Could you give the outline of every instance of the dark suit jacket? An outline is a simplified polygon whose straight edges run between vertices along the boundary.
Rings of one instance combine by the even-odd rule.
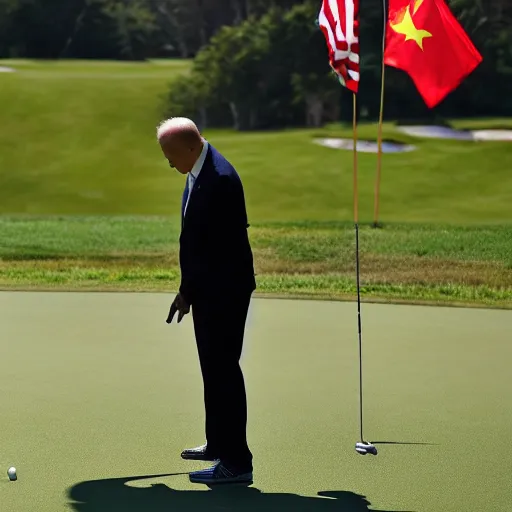
[[[223,293],[232,294],[254,290],[256,286],[254,274],[253,256],[248,237],[248,223],[243,186],[239,176],[231,164],[214,148],[210,145],[201,172],[195,181],[186,214],[184,212],[189,189],[186,185],[182,201],[182,229],[180,237],[180,252],[181,282],[180,291],[187,302],[192,305],[197,298],[216,297]]]

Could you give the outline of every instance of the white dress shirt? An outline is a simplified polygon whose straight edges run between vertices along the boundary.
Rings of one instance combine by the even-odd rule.
[[[190,199],[192,192],[193,187],[196,180],[199,175],[204,163],[207,153],[209,145],[207,141],[203,139],[203,147],[202,151],[200,155],[196,161],[191,171],[189,172],[187,177],[188,181],[188,194],[187,201],[185,207],[185,214],[187,209]]]

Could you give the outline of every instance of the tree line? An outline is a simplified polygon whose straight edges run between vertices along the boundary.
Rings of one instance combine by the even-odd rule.
[[[325,39],[315,23],[322,0],[0,0],[0,58],[76,58],[141,60],[158,57],[193,58],[191,74],[175,78],[170,85],[167,114],[192,116],[205,126],[233,126],[239,130],[301,125],[318,126],[327,121],[343,119],[349,120],[352,112],[351,95],[339,85],[328,66]],[[426,108],[408,76],[392,68],[386,67],[385,117],[413,122],[418,119],[435,121],[442,116],[489,116],[512,115],[512,96],[509,92],[512,75],[512,3],[508,0],[447,0],[450,6],[484,58],[483,62],[469,78],[437,108],[431,111]],[[358,114],[360,118],[376,119],[379,111],[382,50],[383,12],[382,0],[360,0],[361,77]]]
[[[141,60],[153,57],[174,57],[189,58],[194,56],[222,26],[237,24],[251,16],[259,16],[275,4],[287,8],[299,2],[291,0],[0,0],[0,58],[94,58]]]

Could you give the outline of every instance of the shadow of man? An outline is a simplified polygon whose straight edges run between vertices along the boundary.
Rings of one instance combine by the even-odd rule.
[[[347,491],[329,491],[319,492],[317,497],[306,497],[288,493],[264,493],[253,487],[237,485],[211,487],[207,490],[175,490],[163,483],[148,483],[148,487],[132,487],[125,484],[134,481],[179,475],[183,473],[176,474],[152,475],[81,482],[70,488],[68,492],[71,507],[77,512],[207,512],[215,511],[236,512],[371,512],[369,508],[370,502],[363,496]]]

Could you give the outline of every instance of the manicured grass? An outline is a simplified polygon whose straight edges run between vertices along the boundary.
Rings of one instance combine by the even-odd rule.
[[[64,61],[0,61],[18,72],[0,76],[0,125],[0,215],[0,287],[25,288],[175,290],[179,281],[177,247],[183,178],[170,170],[155,141],[155,125],[162,119],[169,80],[177,73],[187,73],[187,61],[155,61],[144,63]],[[416,145],[416,152],[383,155],[380,219],[386,228],[374,231],[365,225],[373,219],[373,197],[376,154],[360,154],[358,158],[363,298],[508,306],[511,302],[512,207],[512,144],[508,142],[481,142],[421,140],[400,133],[391,122],[384,126],[384,138]],[[328,126],[322,129],[294,130],[240,134],[229,130],[205,130],[205,136],[232,161],[241,175],[245,188],[260,293],[339,298],[355,296],[352,154],[312,144],[313,137],[352,137],[350,126]],[[457,128],[512,127],[512,120],[454,120]],[[362,123],[358,131],[359,139],[376,139],[377,126]]]
[[[4,213],[142,213],[155,198],[161,210],[167,210],[165,204],[172,181],[170,172],[159,157],[154,128],[161,119],[169,80],[177,73],[186,72],[188,62],[177,61],[140,64],[92,62],[5,62],[20,71],[1,76],[0,97],[0,119],[2,127],[0,142],[0,210]]]
[[[172,296],[156,294],[0,293],[2,316],[0,343],[0,371],[4,392],[0,395],[2,444],[0,467],[16,466],[20,479],[12,484],[4,473],[0,477],[2,511],[23,512],[357,512],[508,512],[512,498],[510,480],[511,442],[490,444],[488,440],[506,440],[512,428],[510,377],[512,314],[508,312],[363,304],[363,389],[364,437],[376,443],[378,456],[359,457],[353,446],[359,439],[359,359],[356,305],[300,301],[252,300],[241,361],[248,398],[248,441],[254,457],[254,486],[208,488],[190,483],[186,472],[207,466],[180,459],[180,451],[204,439],[203,386],[192,319],[188,315],[180,325],[165,323]]]
[[[162,119],[169,80],[176,73],[186,72],[187,61],[159,61],[141,64],[126,63],[2,61],[19,71],[1,76],[0,94],[2,134],[0,143],[0,213],[111,215],[173,215],[178,213],[183,180],[169,169],[155,141],[155,125]],[[384,129],[384,137],[417,145],[418,150],[413,153],[384,155],[381,194],[381,219],[386,222],[501,223],[512,221],[512,175],[509,171],[512,160],[512,144],[505,142],[480,143],[415,139],[399,133],[389,122]],[[229,131],[205,130],[205,136],[235,164],[244,181],[251,221],[349,220],[353,219],[352,154],[315,145],[310,140],[321,135],[351,137],[351,127],[330,127],[323,129],[240,134]],[[359,154],[360,219],[373,221],[373,197],[376,154]],[[376,125],[360,125],[359,138],[376,138]],[[504,125],[502,119],[477,122],[479,128]]]
[[[5,217],[0,219],[0,289],[33,289],[152,290],[171,291],[177,289],[180,277],[178,255],[179,224],[176,218],[143,217],[77,217],[47,218]],[[512,307],[512,226],[463,227],[397,224],[376,230],[367,226],[360,228],[361,276],[363,299],[437,303],[441,302]],[[249,231],[254,252],[259,293],[328,298],[353,298],[355,293],[355,231],[350,223],[281,223],[253,225]]]

